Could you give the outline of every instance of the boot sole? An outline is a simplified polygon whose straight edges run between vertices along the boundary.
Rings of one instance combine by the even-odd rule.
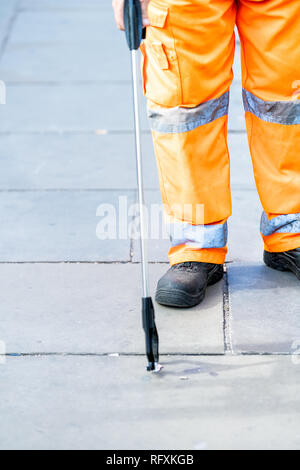
[[[275,255],[272,253],[265,251],[264,254],[264,261],[267,266],[275,270],[284,272],[289,271],[294,273],[298,279],[299,281],[300,279],[300,270],[298,266],[291,260],[286,259],[286,257],[281,255],[277,253]]]
[[[224,276],[223,265],[221,271],[219,267],[217,270],[211,272],[208,277],[208,281],[207,285],[203,287],[199,293],[195,295],[188,294],[185,292],[178,289],[167,290],[163,289],[157,289],[156,296],[156,302],[162,305],[170,307],[181,308],[190,308],[200,304],[204,300],[207,287],[215,284],[221,280]]]

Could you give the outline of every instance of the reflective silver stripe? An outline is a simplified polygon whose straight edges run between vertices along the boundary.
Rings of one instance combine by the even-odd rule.
[[[203,225],[193,225],[183,222],[179,222],[177,223],[168,224],[168,229],[171,241],[173,247],[184,244],[194,249],[215,248],[221,248],[227,246],[228,230],[227,221],[225,224]]]
[[[243,97],[244,105],[246,112],[250,112],[259,118],[265,121],[279,124],[288,125],[295,125],[300,124],[300,101],[276,101],[272,102],[263,100],[257,97],[248,91],[243,89]]]
[[[275,233],[300,233],[300,213],[284,215],[280,215],[270,220],[268,218],[265,212],[263,212],[261,220],[261,233],[265,236],[271,235]]]
[[[148,109],[148,116],[152,130],[163,133],[184,133],[195,129],[201,126],[212,122],[215,120],[228,114],[229,100],[229,91],[219,98],[205,102],[194,108],[174,107],[176,108],[166,108]]]

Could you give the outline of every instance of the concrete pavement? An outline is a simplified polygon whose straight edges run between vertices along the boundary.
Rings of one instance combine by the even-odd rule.
[[[262,243],[259,235],[260,203],[255,190],[243,116],[237,44],[236,76],[231,95],[229,142],[232,164],[233,216],[231,220],[227,275],[224,282],[209,289],[203,305],[189,311],[177,311],[157,306],[157,321],[160,331],[163,372],[159,377],[146,374],[140,314],[140,259],[138,243],[132,237],[101,241],[96,235],[102,204],[118,209],[120,198],[126,197],[129,206],[137,201],[135,174],[129,59],[123,35],[114,29],[110,0],[8,0],[0,3],[0,79],[6,83],[7,104],[0,106],[0,200],[1,204],[0,265],[1,345],[6,348],[7,356],[0,356],[0,449],[152,449],[300,449],[299,353],[300,343],[300,307],[299,282],[291,274],[273,272],[262,264]],[[149,206],[160,201],[155,163],[147,120],[144,112],[143,121],[146,197]],[[157,279],[167,268],[167,240],[151,240],[149,249],[152,293]]]

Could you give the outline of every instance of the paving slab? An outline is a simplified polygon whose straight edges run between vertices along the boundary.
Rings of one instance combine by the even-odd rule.
[[[261,262],[257,264],[236,263],[228,266],[228,274],[230,290],[230,301],[232,320],[232,334],[233,348],[235,352],[282,353],[292,354],[294,350],[300,343],[300,303],[299,282],[293,274],[277,272],[268,268]]]
[[[7,1],[2,1],[0,5],[0,52],[2,47],[3,43],[3,42],[6,38],[10,24],[10,23],[14,16],[18,0],[5,0]]]
[[[94,189],[117,189],[121,188],[130,189],[136,188],[136,177],[133,134],[109,134],[105,135],[87,134],[36,134],[2,135],[1,140],[0,158],[2,170],[0,177],[0,189],[7,189]],[[250,155],[246,135],[234,134],[229,134],[228,139],[231,158],[231,181],[233,189],[255,189],[255,185]],[[145,183],[147,189],[158,189],[159,185],[156,164],[151,135],[144,133],[142,137]]]
[[[72,80],[130,80],[130,63],[124,34],[117,31],[115,26],[112,9],[104,7],[102,11],[97,14],[91,9],[83,11],[22,11],[18,14],[3,57],[0,64],[0,74],[3,80],[15,82],[23,82],[57,81],[64,82]],[[237,44],[236,56],[234,67],[235,79],[240,81],[241,77],[240,62],[240,48]],[[109,42],[110,47],[106,47]]]
[[[251,158],[248,142],[247,135],[246,133],[236,134],[228,133],[228,143],[230,155],[231,165],[231,185],[233,189],[255,189],[255,183]]]
[[[0,160],[1,169],[0,176],[0,190],[22,189],[135,189],[137,185],[134,142],[134,134],[115,134],[100,135],[92,134],[18,134],[1,135]],[[146,188],[158,188],[158,179],[151,135],[144,134],[142,135],[145,183]]]
[[[234,65],[233,63],[234,80],[240,82],[242,78],[241,69],[241,47],[239,41],[237,37],[236,43],[236,47]]]
[[[119,196],[126,197],[128,206],[136,202],[132,107],[129,62],[123,33],[115,29],[110,0],[7,0],[0,3],[0,49],[18,2],[19,7],[0,61],[0,79],[7,81],[7,106],[0,106],[1,163],[0,192],[2,227],[0,235],[0,303],[2,315],[0,341],[14,357],[0,357],[2,384],[0,392],[0,449],[292,449],[300,449],[299,390],[300,304],[299,283],[293,275],[270,270],[261,263],[263,246],[259,233],[261,207],[255,188],[245,130],[240,67],[239,44],[234,65],[235,81],[232,87],[228,138],[232,164],[233,214],[230,225],[228,267],[230,315],[227,334],[235,356],[224,356],[223,281],[208,289],[204,303],[191,310],[169,309],[155,305],[164,371],[160,376],[146,374],[140,300],[141,293],[139,244],[127,236],[117,240],[98,240],[96,230],[101,218],[95,214],[100,204],[108,204],[118,218]],[[144,101],[141,96],[146,189],[147,205],[160,203],[156,170]],[[151,289],[154,295],[157,280],[167,269],[168,240],[151,239],[149,244]]]
[[[262,208],[257,192],[254,188],[246,188],[243,190],[232,190],[233,212],[232,216],[229,220],[228,255],[227,260],[236,262],[240,261],[254,263],[262,260],[263,244],[260,232],[260,223]]]
[[[30,84],[15,86],[7,85],[7,105],[0,107],[0,132],[12,133],[37,132],[81,132],[101,130],[122,131],[128,131],[133,129],[131,85],[126,83],[109,83],[81,85],[75,83],[70,85],[34,85]],[[232,90],[230,129],[245,129],[244,121],[241,117],[241,100],[239,84],[234,84]],[[141,110],[142,128],[149,130],[145,100],[141,98]]]
[[[97,237],[96,232],[99,228],[98,223],[104,224],[103,229],[107,234],[108,227],[104,223],[106,216],[111,213],[113,229],[114,220],[118,231],[118,221],[119,193],[112,191],[79,191],[13,191],[0,193],[1,208],[0,261],[4,262],[59,261],[128,261],[130,257],[130,239],[112,239],[102,240]],[[134,201],[134,191],[123,192],[121,196],[126,197],[129,207]],[[99,207],[104,204],[103,211],[96,214]]]
[[[239,81],[235,81],[231,87],[230,96],[229,116],[229,120],[228,127],[229,131],[246,131],[245,119],[244,115],[245,116],[242,97],[242,86]]]
[[[179,357],[162,358],[166,369],[162,375],[146,375],[144,358],[76,357],[29,357],[25,358],[9,358],[1,368],[2,384],[0,394],[1,423],[0,428],[0,449],[21,449],[48,450],[71,449],[82,450],[104,449],[195,450],[300,450],[300,368],[292,363],[291,358],[281,357],[215,357],[211,358]]]
[[[131,93],[131,85],[126,83],[104,83],[80,85],[76,84],[62,85],[33,85],[7,86],[7,105],[0,107],[0,132],[20,133],[37,132],[41,133],[54,132],[94,132],[98,130],[129,131],[133,130],[133,115]],[[143,128],[148,129],[148,121],[146,116],[145,101],[141,100],[143,105],[142,120]]]
[[[65,1],[59,3],[68,8],[60,10],[46,9],[41,5],[46,5],[46,1],[35,3],[41,7],[37,10],[33,9],[28,10],[24,10],[21,5],[9,39],[9,45],[34,44],[42,46],[46,43],[58,44],[62,43],[77,43],[77,47],[80,43],[86,43],[86,41],[103,41],[109,33],[109,40],[113,38],[119,38],[119,42],[124,43],[124,34],[118,31],[115,24],[113,11],[111,3],[101,0],[95,3],[98,7],[97,11],[85,2],[82,6],[81,11],[67,7],[75,6],[77,2],[69,3]],[[55,5],[55,1],[50,1],[48,5]]]
[[[125,80],[130,81],[131,77],[129,53],[124,36],[115,27],[112,9],[101,11],[97,14],[92,10],[72,12],[21,12],[17,18],[4,54],[0,63],[0,75],[3,80],[11,82],[61,82],[93,80],[101,80],[116,81]]]
[[[46,10],[50,11],[55,10],[72,10],[77,9],[81,10],[92,9],[101,9],[99,10],[107,9],[111,9],[111,0],[85,0],[84,5],[81,0],[64,0],[63,2],[60,0],[20,0],[20,9],[27,10]]]
[[[11,46],[7,47],[0,66],[0,74],[3,80],[7,82],[23,82],[27,83],[54,82],[67,83],[65,82],[96,81],[118,81],[122,80],[130,83],[131,72],[130,69],[130,58],[124,42],[114,41],[112,50],[107,47],[107,40],[98,41],[96,42],[85,42],[69,44],[59,43],[48,43],[40,45],[32,44],[24,44]]]
[[[168,253],[170,245],[169,237],[167,233],[163,215],[163,209],[160,192],[159,190],[152,191],[148,189],[145,193],[145,202],[147,207],[148,213],[147,213],[150,224],[148,224],[148,259],[152,262],[168,262]],[[132,248],[133,262],[139,262],[141,260],[139,240],[133,239]]]
[[[8,353],[56,352],[97,353],[137,353],[144,354],[145,348],[141,320],[141,268],[139,264],[78,264],[59,263],[55,264],[0,264],[0,277],[1,285],[0,300],[2,317],[0,341],[5,342]],[[162,353],[224,354],[223,335],[223,317],[222,282],[210,288],[202,305],[189,310],[170,309],[156,305],[156,314]],[[168,265],[151,265],[151,291],[154,295],[156,283],[166,270]]]
[[[133,133],[129,134],[109,134],[105,135],[87,134],[57,134],[13,134],[1,136],[0,160],[2,170],[0,176],[0,189],[7,189],[117,189],[121,188],[128,189],[136,188],[136,177]],[[240,189],[255,187],[250,155],[246,135],[234,134],[229,134],[228,139],[231,158],[231,180],[233,188]],[[143,134],[142,138],[145,182],[146,189],[158,189],[159,185],[151,134]]]

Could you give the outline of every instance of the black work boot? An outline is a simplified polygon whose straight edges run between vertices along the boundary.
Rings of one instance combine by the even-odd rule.
[[[162,277],[158,283],[156,295],[156,301],[160,304],[172,307],[176,307],[185,308],[192,307],[198,304],[204,299],[207,286],[214,284],[223,278],[223,266],[224,265],[198,262],[184,262],[171,267],[166,274]]]
[[[284,252],[277,252],[273,253],[264,251],[264,261],[267,266],[280,271],[290,271],[294,273],[300,281],[300,248]]]

